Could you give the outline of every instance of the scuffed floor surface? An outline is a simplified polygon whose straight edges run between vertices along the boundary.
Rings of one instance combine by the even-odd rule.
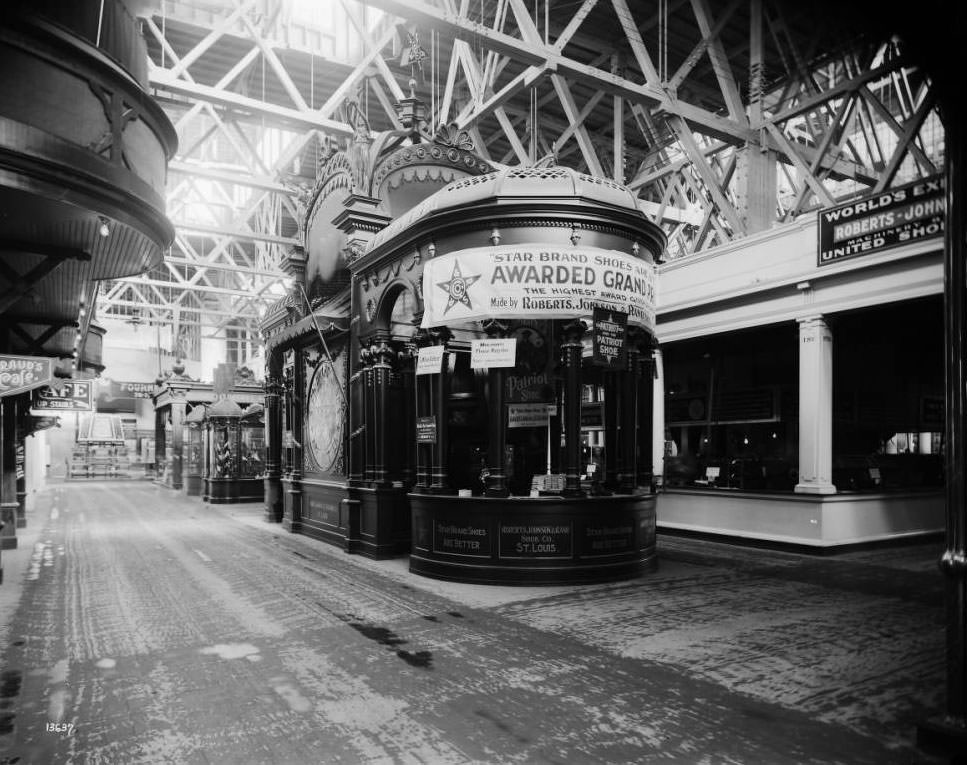
[[[913,746],[916,724],[942,708],[944,635],[938,543],[823,558],[751,550],[676,539],[662,540],[660,570],[634,582],[565,588],[503,588],[436,582],[408,574],[404,560],[370,562],[264,522],[260,506],[215,507],[142,482],[55,484],[34,499],[17,552],[4,552],[5,588],[19,588],[18,599],[0,616],[3,662],[0,678],[0,765],[19,763],[309,763],[929,763]]]

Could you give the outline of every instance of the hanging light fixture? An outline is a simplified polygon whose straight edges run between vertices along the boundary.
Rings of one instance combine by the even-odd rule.
[[[97,217],[99,223],[98,234],[103,238],[109,237],[110,233],[109,220],[105,216],[99,215]]]

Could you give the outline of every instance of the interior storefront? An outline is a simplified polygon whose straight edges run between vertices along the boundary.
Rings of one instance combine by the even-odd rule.
[[[665,399],[665,486],[792,493],[798,481],[798,438],[799,432],[797,328],[792,322],[664,345]],[[838,493],[937,490],[943,487],[943,338],[941,297],[930,297],[827,316],[833,339],[832,444],[832,482]]]

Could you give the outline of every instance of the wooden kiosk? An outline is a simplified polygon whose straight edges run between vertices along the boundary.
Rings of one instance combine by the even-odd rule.
[[[353,268],[354,305],[359,306],[358,354],[351,370],[350,431],[363,434],[350,442],[350,463],[391,490],[413,469],[412,487],[407,493],[412,525],[410,571],[429,576],[469,582],[526,584],[598,581],[636,576],[655,565],[656,502],[652,474],[655,261],[664,247],[664,235],[643,217],[631,192],[623,186],[561,167],[509,169],[450,184],[378,233]],[[393,399],[393,375],[409,376],[412,396]],[[603,445],[592,444],[591,413],[597,413]],[[397,445],[409,439],[416,464],[408,465]]]

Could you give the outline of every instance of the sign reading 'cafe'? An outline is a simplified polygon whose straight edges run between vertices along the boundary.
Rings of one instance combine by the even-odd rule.
[[[46,357],[36,357],[16,356],[1,354],[0,359],[0,398],[25,392],[48,384],[53,378],[53,359]]]

